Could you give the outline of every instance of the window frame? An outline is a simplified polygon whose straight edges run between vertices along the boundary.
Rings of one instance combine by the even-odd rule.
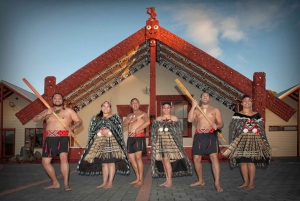
[[[269,132],[280,132],[285,131],[283,132],[288,131],[297,131],[298,130],[298,126],[296,125],[283,125],[279,126],[268,126],[269,128]],[[280,127],[283,129],[277,130],[272,130],[271,127],[276,127],[280,128]],[[284,129],[287,127],[295,127],[295,130]]]
[[[43,146],[44,138],[43,140],[44,136],[42,135],[44,135],[43,128],[25,128],[24,137],[24,147],[26,147],[26,138],[27,130],[34,130],[34,148],[42,148]],[[41,130],[42,132],[41,131],[42,139],[40,147],[39,145],[38,147],[36,142],[37,136],[36,138],[37,134],[37,130]],[[30,131],[28,131],[29,133],[30,135]]]
[[[157,116],[161,116],[162,112],[162,108],[161,104],[164,102],[178,102],[187,101],[187,116],[188,118],[188,113],[190,110],[192,105],[191,104],[189,100],[188,96],[184,95],[157,95],[156,98],[156,104],[157,112],[156,110]],[[183,138],[192,138],[192,123],[187,121],[187,133],[186,135],[182,135]]]

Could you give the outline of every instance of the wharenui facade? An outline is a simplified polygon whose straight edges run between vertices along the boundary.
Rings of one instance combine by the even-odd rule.
[[[105,100],[111,101],[113,112],[119,114],[123,119],[131,110],[129,104],[130,100],[135,97],[139,99],[141,104],[141,109],[147,112],[152,120],[161,113],[160,102],[168,100],[174,103],[174,112],[183,123],[184,129],[183,133],[185,150],[190,153],[192,138],[195,129],[192,123],[187,123],[187,113],[191,105],[189,100],[176,84],[175,79],[179,79],[191,94],[198,100],[203,91],[208,92],[212,99],[211,105],[219,108],[222,113],[225,125],[222,132],[227,142],[222,145],[229,145],[228,126],[234,111],[240,110],[240,99],[245,93],[253,97],[253,109],[261,114],[265,118],[267,109],[287,123],[296,113],[296,109],[266,90],[266,76],[264,72],[255,72],[251,80],[188,42],[167,30],[160,25],[154,7],[146,9],[150,17],[144,26],[133,34],[58,83],[55,77],[51,76],[45,78],[45,90],[42,97],[52,106],[51,96],[57,91],[65,97],[65,105],[74,109],[84,121],[83,126],[74,133],[80,141],[80,145],[73,142],[71,154],[74,158],[78,157],[80,152],[86,145],[90,119],[99,112],[101,103]],[[15,114],[22,124],[26,124],[36,115],[47,108],[40,100],[37,99]],[[147,129],[149,143],[151,140],[150,129]],[[123,133],[126,137],[126,127]]]

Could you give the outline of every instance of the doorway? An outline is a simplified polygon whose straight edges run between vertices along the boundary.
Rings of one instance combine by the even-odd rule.
[[[0,157],[11,157],[15,155],[15,129],[3,129],[2,140],[2,156]]]

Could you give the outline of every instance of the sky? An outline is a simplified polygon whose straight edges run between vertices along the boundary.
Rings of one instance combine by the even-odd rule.
[[[44,94],[44,79],[48,76],[55,76],[57,84],[82,67],[146,25],[146,20],[150,17],[146,12],[146,7],[155,7],[160,26],[166,29],[200,49],[206,52],[240,73],[252,80],[255,72],[266,72],[266,88],[278,93],[300,83],[300,1],[296,0],[154,0],[111,0],[107,1],[91,0],[0,0],[0,79],[20,87],[26,90],[31,91],[22,79],[26,78],[40,94]]]

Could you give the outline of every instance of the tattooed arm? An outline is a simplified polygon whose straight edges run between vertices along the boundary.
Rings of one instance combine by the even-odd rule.
[[[39,114],[34,117],[33,120],[35,122],[39,122],[37,121],[44,120],[45,119],[47,115],[51,114],[53,111],[53,110],[54,109],[51,108],[47,109],[43,111]]]
[[[80,127],[83,123],[82,121],[76,121],[78,122],[74,122],[74,123],[70,128],[70,130],[74,130]]]

